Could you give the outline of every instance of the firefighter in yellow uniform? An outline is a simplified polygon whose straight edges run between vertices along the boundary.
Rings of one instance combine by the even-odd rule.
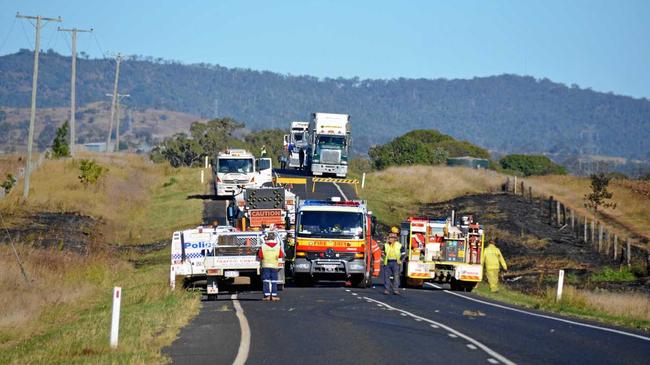
[[[391,232],[388,237],[388,242],[384,243],[383,258],[384,289],[385,287],[384,294],[388,294],[392,291],[394,295],[399,295],[400,275],[402,262],[405,256],[404,248],[401,243],[397,241],[397,236],[400,230],[396,227],[392,227]]]
[[[484,261],[486,272],[487,277],[491,292],[497,292],[499,288],[499,272],[501,267],[506,271],[508,270],[506,263],[500,250],[495,245],[494,240],[490,240],[488,245],[484,252]]]

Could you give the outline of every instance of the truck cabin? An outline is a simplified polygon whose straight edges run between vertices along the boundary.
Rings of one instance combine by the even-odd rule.
[[[217,158],[217,166],[215,166],[217,173],[240,173],[245,174],[254,172],[255,170],[254,160],[251,158]]]
[[[357,239],[364,239],[364,214],[359,212],[325,211],[318,211],[308,210],[300,212],[298,219],[299,228],[298,233],[298,237],[311,238]]]

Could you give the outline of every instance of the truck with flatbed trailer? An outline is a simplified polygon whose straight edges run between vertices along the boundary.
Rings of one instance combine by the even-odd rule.
[[[284,136],[284,147],[287,153],[287,167],[296,169],[301,166],[300,155],[301,148],[306,154],[309,144],[309,122],[293,121],[291,125],[290,133]]]

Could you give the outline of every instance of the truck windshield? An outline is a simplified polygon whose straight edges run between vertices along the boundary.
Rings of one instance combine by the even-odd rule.
[[[253,172],[253,159],[235,159],[219,158],[218,161],[218,173],[249,173]]]
[[[298,237],[325,238],[363,239],[363,213],[345,212],[313,211],[300,212],[299,223],[299,228]]]
[[[345,147],[346,143],[345,137],[341,136],[334,136],[320,135],[322,136],[318,136],[318,144],[319,146],[328,145],[340,146]]]
[[[303,133],[297,132],[299,133],[294,133],[294,140],[297,142],[302,142],[303,138]]]

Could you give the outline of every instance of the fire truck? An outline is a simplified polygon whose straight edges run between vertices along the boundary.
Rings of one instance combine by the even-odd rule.
[[[295,242],[295,255],[293,269],[293,277],[298,285],[310,285],[315,280],[345,280],[358,287],[365,287],[371,284],[371,277],[379,274],[373,270],[372,234],[374,225],[374,218],[368,210],[365,201],[342,201],[338,197],[330,200],[307,200],[299,202],[296,214]]]
[[[400,240],[406,250],[406,260],[403,272],[404,282],[407,286],[419,287],[428,282],[449,283],[452,290],[470,291],[482,280],[483,272],[482,254],[484,243],[484,232],[481,226],[473,221],[472,216],[466,216],[461,219],[461,225],[454,225],[453,219],[437,219],[422,217],[413,217],[409,218],[401,224]]]

